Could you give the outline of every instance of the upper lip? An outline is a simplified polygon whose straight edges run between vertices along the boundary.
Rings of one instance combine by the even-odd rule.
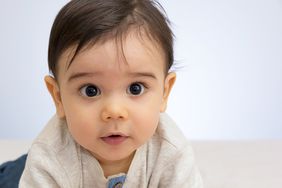
[[[121,132],[111,132],[109,133],[108,133],[102,136],[102,138],[111,136],[115,135],[118,136],[127,137],[129,136]]]

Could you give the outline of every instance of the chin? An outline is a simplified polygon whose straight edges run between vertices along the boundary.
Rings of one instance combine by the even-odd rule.
[[[134,157],[131,155],[134,155],[135,151],[131,152],[123,152],[115,151],[117,152],[110,151],[112,152],[108,152],[104,155],[102,155],[102,160],[111,161],[119,161],[124,160],[128,158],[131,160]]]

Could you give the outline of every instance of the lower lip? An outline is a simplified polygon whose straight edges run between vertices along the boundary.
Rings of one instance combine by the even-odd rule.
[[[106,143],[110,145],[118,145],[124,142],[128,137],[123,136],[119,136],[117,137],[102,137],[101,139]]]

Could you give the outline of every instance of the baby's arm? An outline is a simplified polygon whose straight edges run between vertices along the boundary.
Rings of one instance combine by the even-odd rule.
[[[194,155],[190,146],[189,146],[177,155],[171,163],[167,165],[163,171],[159,184],[158,188],[173,188],[177,187],[188,188],[203,188],[203,184],[201,176],[197,167],[195,163],[194,156]]]
[[[64,173],[62,173],[61,166],[56,158],[56,154],[45,147],[44,144],[34,144],[29,152],[27,159],[25,168],[20,181],[19,188],[56,188],[71,187],[69,184],[68,179]]]

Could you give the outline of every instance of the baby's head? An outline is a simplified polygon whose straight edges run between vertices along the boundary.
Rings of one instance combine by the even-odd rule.
[[[158,4],[150,0],[73,0],[61,9],[54,22],[50,35],[48,59],[50,71],[54,76],[45,76],[45,81],[49,91],[55,103],[58,117],[66,120],[69,132],[78,143],[89,151],[102,163],[113,161],[130,161],[135,151],[152,137],[158,125],[160,112],[165,111],[169,94],[175,80],[175,74],[169,71],[173,61],[173,35],[168,25],[167,19],[161,12]]]
[[[115,40],[120,44],[130,31],[134,31],[137,36],[141,37],[145,36],[160,47],[165,54],[165,67],[167,72],[173,63],[173,35],[168,25],[168,21],[167,19],[160,10],[163,10],[157,2],[150,0],[105,0],[73,0],[61,9],[54,22],[51,33],[49,44],[49,51],[48,56],[49,68],[53,75],[57,77],[58,62],[60,57],[64,51],[71,47],[75,48],[73,56],[68,63],[70,64],[77,54],[86,47],[91,47],[98,42],[104,43],[102,42],[109,40]]]

